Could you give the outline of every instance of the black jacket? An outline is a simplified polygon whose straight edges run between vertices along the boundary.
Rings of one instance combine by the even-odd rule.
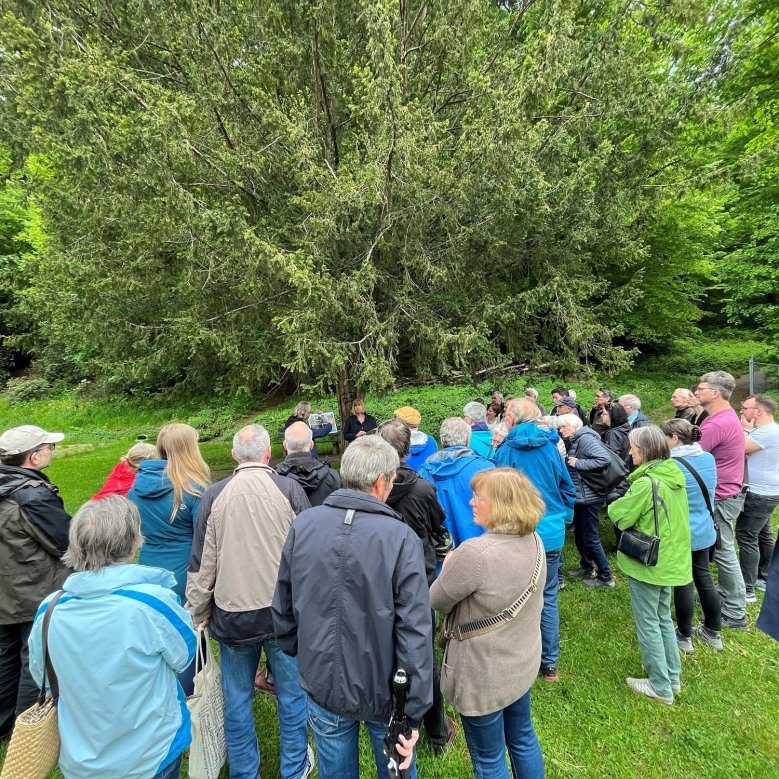
[[[376,429],[378,426],[376,419],[370,415],[365,414],[365,421],[361,424],[355,414],[353,414],[347,418],[344,428],[343,433],[344,440],[348,442],[355,440],[358,432],[362,431],[366,433]]]
[[[276,466],[277,473],[295,480],[305,491],[311,506],[321,505],[326,497],[341,486],[341,481],[339,473],[327,464],[313,458],[307,453],[295,452],[287,455],[285,459]]]
[[[387,499],[387,504],[401,515],[404,521],[416,534],[422,542],[427,580],[430,586],[436,577],[436,542],[434,538],[439,532],[445,518],[444,512],[438,501],[435,485],[420,476],[408,466],[401,464],[396,473],[396,479],[392,491]]]
[[[608,448],[620,457],[630,470],[633,470],[632,458],[630,457],[629,450],[630,446],[628,436],[631,429],[629,422],[622,425],[614,427],[607,427],[603,434],[603,442]]]
[[[639,409],[637,417],[631,426],[631,429],[634,429],[648,426],[652,424],[651,420],[649,420]]]
[[[70,572],[59,559],[67,549],[70,520],[57,489],[40,470],[0,465],[0,624],[15,624],[32,621],[41,602],[47,595],[58,589]]]
[[[274,638],[274,629],[270,607],[249,611],[235,612],[222,610],[214,601],[209,622],[209,630],[214,638],[227,644],[240,644],[266,640]],[[199,572],[207,526],[213,505],[222,491],[233,477],[232,475],[209,487],[204,493],[198,511],[188,572]],[[293,480],[271,471],[271,478],[287,500],[295,514],[299,514],[311,506],[301,486]]]
[[[297,657],[301,686],[318,705],[337,715],[359,720],[388,721],[392,710],[391,679],[397,668],[404,667],[410,678],[405,710],[415,728],[432,703],[433,650],[430,602],[421,542],[396,511],[367,494],[341,488],[328,497],[322,505],[303,512],[293,523],[284,547],[272,609],[277,641],[286,653]]]

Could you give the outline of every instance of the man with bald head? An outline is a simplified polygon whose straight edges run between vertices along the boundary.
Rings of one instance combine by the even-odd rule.
[[[330,494],[341,487],[341,481],[339,473],[327,464],[314,458],[312,454],[314,445],[312,431],[305,422],[300,421],[292,424],[285,431],[283,446],[287,456],[276,468],[277,473],[295,480],[304,489],[312,506],[320,506]]]

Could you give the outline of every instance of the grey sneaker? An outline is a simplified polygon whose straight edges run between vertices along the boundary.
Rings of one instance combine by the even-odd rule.
[[[567,572],[567,576],[574,578],[581,578],[585,577],[596,578],[596,571],[594,568],[590,569],[581,567],[578,567]]]
[[[749,626],[746,616],[739,619],[726,616],[723,612],[721,620],[724,627],[734,630],[740,630],[745,631],[749,630]]]
[[[315,754],[313,749],[309,744],[307,747],[307,766],[305,770],[300,779],[306,779],[312,774],[314,770],[316,765]]]
[[[681,693],[681,689],[682,689],[680,681],[676,683],[671,685],[672,687],[672,691],[676,694],[677,694]]]
[[[691,655],[694,654],[694,648],[691,637],[684,637],[677,628],[675,632],[677,644],[681,652],[687,655]]]
[[[758,590],[765,592],[766,588],[766,580],[759,577],[756,581],[755,585],[755,589]]]
[[[754,589],[747,588],[746,593],[746,597],[745,599],[746,603],[757,603],[757,597]]]
[[[673,696],[669,697],[665,697],[658,695],[652,687],[648,679],[644,679],[628,677],[626,680],[627,685],[632,691],[657,700],[667,705],[671,705],[675,702]]]
[[[693,636],[700,641],[708,645],[717,651],[723,651],[724,647],[722,639],[719,633],[711,630],[702,625],[697,627],[693,631]]]
[[[590,588],[599,588],[603,587],[608,588],[615,588],[615,583],[613,579],[606,581],[601,579],[595,578],[591,578],[589,579],[583,579],[582,584]]]

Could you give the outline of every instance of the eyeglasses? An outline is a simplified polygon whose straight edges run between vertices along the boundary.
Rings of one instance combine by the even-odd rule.
[[[56,444],[52,443],[48,443],[50,444],[45,444],[35,449],[36,452],[40,452],[45,450],[47,448],[51,451],[55,450]]]
[[[757,406],[749,406],[741,405],[741,409],[742,411],[751,410],[755,410],[759,407]]]

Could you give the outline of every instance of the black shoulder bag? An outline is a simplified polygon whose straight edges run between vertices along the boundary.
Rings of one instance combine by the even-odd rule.
[[[705,484],[696,469],[683,457],[675,457],[674,459],[684,465],[696,481],[702,493],[708,510],[714,525],[716,535],[715,548],[722,549],[722,540],[720,527],[714,520],[714,513],[709,492]]]
[[[659,536],[658,503],[663,501],[659,496],[657,482],[648,474],[643,474],[650,480],[652,487],[652,502],[654,522],[654,536],[648,535],[634,528],[627,529],[621,533],[617,550],[649,567],[656,566],[658,561],[660,540]],[[663,502],[663,508],[667,511]]]

